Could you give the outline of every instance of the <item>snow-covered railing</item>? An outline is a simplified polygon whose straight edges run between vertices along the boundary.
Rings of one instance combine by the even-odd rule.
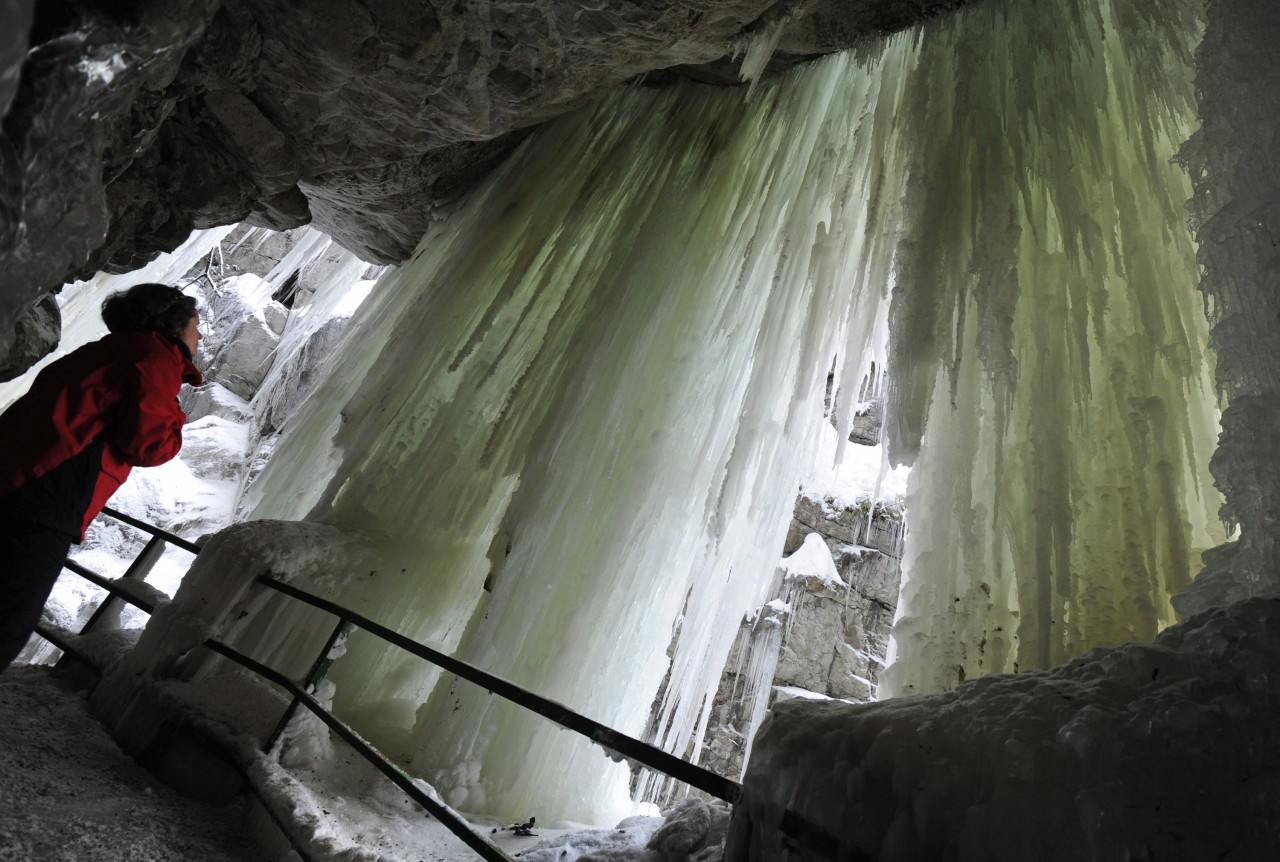
[[[381,772],[409,797],[434,816],[455,835],[487,862],[516,862],[509,855],[474,830],[461,816],[426,792],[406,773],[389,760],[354,730],[318,703],[306,689],[283,674],[216,640],[211,639],[205,642],[206,647],[285,689],[293,697],[290,712],[300,703],[305,706],[375,768]]]
[[[626,735],[575,712],[567,707],[468,663],[430,648],[332,602],[270,577],[262,575],[257,582],[338,617],[339,627],[351,623],[389,643],[512,702],[539,714],[565,728],[585,736],[600,746],[616,760],[633,761],[675,778],[710,795],[733,804],[739,800],[742,790],[738,783],[683,760],[650,744]],[[336,628],[334,635],[320,656],[325,656],[338,632]]]
[[[311,693],[315,684],[324,677],[333,661],[329,656],[338,639],[358,627],[388,643],[590,739],[614,759],[648,767],[731,804],[739,803],[745,792],[740,784],[615,730],[489,672],[424,645],[333,602],[264,574],[255,582],[337,617],[337,623],[302,682],[298,682],[213,638],[204,641],[204,646],[284,689],[293,699],[264,747],[270,751],[300,704],[308,709],[371,764],[487,862],[515,862],[511,857],[476,831],[465,820],[367,742],[355,730],[318,703]],[[66,567],[111,594],[80,634],[85,634],[110,602],[124,601],[150,614],[156,606],[145,594],[129,589],[131,571],[145,571],[143,559],[167,542],[197,553],[201,547],[165,531],[112,510],[104,510],[110,515],[150,534],[153,538],[126,574],[118,579],[107,578],[68,559]],[[841,859],[850,862],[869,862],[870,857],[840,847],[836,838],[789,809],[782,813],[781,831],[813,858]],[[55,631],[42,624],[36,632],[68,654],[77,654],[67,632]]]
[[[285,689],[294,698],[265,747],[269,750],[300,703],[308,708],[365,759],[444,825],[487,862],[516,862],[510,856],[475,831],[462,817],[427,793],[410,777],[367,742],[354,730],[316,702],[308,691],[315,682],[322,678],[329,664],[328,655],[337,639],[351,625],[342,620],[335,629],[301,685],[277,671],[260,663],[215,639],[205,640],[204,646]],[[150,542],[121,578],[109,578],[69,559],[64,562],[65,569],[86,579],[109,593],[108,597],[82,629],[80,635],[85,635],[111,604],[123,601],[149,614],[154,614],[157,605],[144,592],[130,589],[130,584],[140,579],[130,576],[136,571],[145,571],[144,559],[153,552]],[[158,528],[111,510],[103,511],[149,533],[161,548],[167,542],[198,552],[200,547]],[[54,629],[41,621],[35,632],[68,655],[93,664],[77,650],[73,633]],[[261,577],[260,582],[273,586],[278,583]]]
[[[355,626],[399,648],[593,741],[614,759],[636,763],[665,774],[717,798],[736,805],[743,797],[742,785],[590,719],[562,705],[468,663],[432,649],[344,607],[264,574],[256,582],[339,618],[335,628],[320,651],[304,687],[224,645],[206,642],[211,649],[285,687],[295,697],[267,745],[269,749],[301,702],[403,790],[453,829],[444,816],[437,814],[435,802],[415,787],[411,779],[321,706],[304,690],[319,680],[328,669],[330,651],[339,638]],[[872,858],[839,846],[836,838],[788,808],[782,815],[781,831],[818,858],[839,859],[849,862],[869,862]],[[478,836],[474,836],[501,855],[500,850]],[[483,858],[509,858],[504,855],[491,857],[482,852]]]
[[[195,554],[199,554],[200,546],[171,532],[140,520],[110,507],[104,507],[101,513],[148,534],[151,538],[119,579],[109,579],[68,558],[63,566],[107,591],[109,595],[97,608],[81,628],[80,635],[85,635],[96,629],[106,616],[120,612],[122,599],[117,592],[132,584],[140,584],[163,553],[167,543]],[[149,614],[154,610],[153,604],[145,595],[124,599]],[[63,643],[53,639],[45,630],[37,626],[37,633],[69,655],[74,655]]]

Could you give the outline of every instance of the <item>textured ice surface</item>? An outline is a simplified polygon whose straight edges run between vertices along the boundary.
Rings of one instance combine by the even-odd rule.
[[[1280,701],[1280,599],[1257,599],[1203,614],[1166,630],[1151,643],[1097,649],[1054,670],[988,676],[948,692],[854,706],[837,702],[791,701],[777,705],[757,738],[745,781],[747,800],[736,809],[726,859],[776,862],[802,858],[781,849],[774,833],[780,805],[788,805],[840,840],[845,851],[857,850],[881,861],[936,859],[1006,862],[1118,859],[1187,860],[1280,858],[1280,748],[1275,745],[1274,720]]]
[[[1208,466],[1218,428],[1207,328],[1185,208],[1191,182],[1171,160],[1196,123],[1191,58],[1202,29],[1200,0],[1089,0],[1076,3],[978,4],[926,27],[905,121],[920,133],[894,299],[887,438],[899,459],[919,450],[910,478],[903,593],[894,635],[896,660],[883,677],[885,694],[940,690],[985,673],[1051,666],[1095,645],[1149,638],[1175,618],[1169,599],[1200,570],[1199,553],[1225,539]]]

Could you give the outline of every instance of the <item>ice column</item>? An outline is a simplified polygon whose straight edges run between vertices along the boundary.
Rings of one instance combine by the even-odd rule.
[[[741,93],[688,85],[665,91],[625,90],[541,130],[422,242],[410,261],[382,279],[353,320],[352,338],[251,491],[260,517],[316,518],[367,537],[388,561],[374,572],[353,572],[335,596],[378,619],[630,733],[641,733],[668,662],[666,650],[679,619],[680,632],[658,742],[683,755],[700,737],[706,704],[744,612],[762,603],[781,548],[795,490],[819,437],[826,375],[837,355],[839,376],[856,382],[883,358],[888,283],[901,188],[897,111],[915,43],[899,39],[873,61],[837,56],[758,88],[745,105]],[[337,709],[393,754],[404,755],[459,808],[605,821],[625,798],[628,774],[592,745],[457,681],[435,682],[422,663],[376,648],[356,635],[334,673]],[[240,641],[256,650],[301,666],[315,647],[308,624],[281,610]]]
[[[1190,182],[1171,159],[1195,126],[1192,55],[1203,28],[1198,0],[1081,0],[1047,4],[984,4],[926,28],[908,121],[922,143],[912,165],[908,229],[894,295],[889,436],[898,458],[915,458],[909,489],[904,591],[894,635],[896,662],[884,676],[890,694],[940,690],[979,674],[1051,666],[1096,645],[1149,639],[1174,619],[1168,597],[1188,584],[1200,568],[1199,553],[1225,538],[1207,468],[1217,430],[1212,369],[1193,244],[1185,223]]]

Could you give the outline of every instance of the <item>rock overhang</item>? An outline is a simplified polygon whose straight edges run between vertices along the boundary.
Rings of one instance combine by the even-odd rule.
[[[66,279],[100,270],[127,271],[182,242],[191,230],[242,221],[283,230],[311,222],[369,261],[392,264],[406,258],[440,209],[500,161],[530,130],[626,81],[657,73],[731,84],[736,77],[738,56],[757,33],[777,35],[773,68],[839,50],[959,6],[965,0],[756,0],[637,3],[624,0],[463,3],[398,0],[322,0],[301,4],[277,0],[183,0],[124,3],[95,0],[7,4],[6,42],[0,45],[0,109],[6,110],[0,149],[0,350],[8,348],[14,322]]]

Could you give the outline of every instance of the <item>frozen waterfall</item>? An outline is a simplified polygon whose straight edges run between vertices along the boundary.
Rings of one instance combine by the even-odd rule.
[[[827,372],[857,383],[884,354],[889,274],[902,189],[898,112],[915,43],[899,38],[873,61],[838,56],[756,90],[745,105],[741,94],[688,85],[666,92],[626,90],[544,129],[425,238],[409,262],[383,278],[354,320],[349,344],[249,492],[255,517],[316,519],[364,536],[384,555],[377,571],[349,572],[336,597],[377,619],[635,735],[641,731],[664,672],[672,631],[679,630],[659,743],[682,754],[701,735],[706,691],[714,688],[740,620],[770,583],[797,486],[817,444]],[[604,822],[627,803],[627,768],[602,769],[602,751],[461,683],[440,682],[419,662],[383,651],[356,635],[333,672],[336,707],[389,752],[405,757],[457,807],[526,816],[532,810]],[[311,658],[317,632],[307,620],[275,607],[240,637],[240,642],[295,667]]]
[[[1203,25],[1199,0],[1073,0],[1055,5],[983,4],[912,33],[757,84],[751,95],[696,86],[626,89],[541,129],[425,236],[411,259],[378,280],[241,504],[253,517],[321,521],[378,549],[377,566],[316,576],[315,589],[387,625],[638,736],[665,674],[671,674],[653,720],[658,745],[696,761],[715,686],[743,614],[766,600],[797,487],[819,449],[826,378],[834,367],[841,446],[845,445],[861,380],[888,367],[888,437],[898,459],[915,462],[908,499],[907,580],[886,687],[901,692],[942,689],[983,673],[1048,666],[1098,644],[1150,638],[1173,618],[1168,598],[1198,573],[1198,552],[1225,540],[1207,468],[1218,420],[1210,353],[1184,205],[1192,186],[1172,158],[1195,121],[1192,55]],[[588,743],[356,634],[332,672],[336,710],[463,810],[609,821],[627,805],[629,773]],[[297,674],[309,663],[332,623],[273,601],[235,633],[238,646]]]
[[[913,157],[908,220],[894,298],[889,436],[899,458],[919,452],[910,479],[903,591],[895,631],[896,661],[885,674],[886,695],[942,690],[983,674],[1050,667],[1097,645],[1149,639],[1175,619],[1169,599],[1200,571],[1199,553],[1226,539],[1208,469],[1218,427],[1205,315],[1185,206],[1192,185],[1172,158],[1195,127],[1192,56],[1204,25],[1199,0],[1092,0],[1048,4],[981,4],[926,29],[907,120],[929,133]]]

